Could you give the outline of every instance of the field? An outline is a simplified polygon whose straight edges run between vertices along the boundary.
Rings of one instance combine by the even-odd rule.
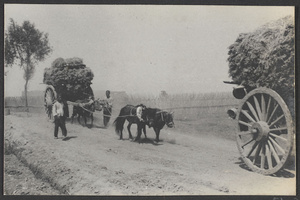
[[[18,98],[7,100],[6,105],[10,110],[10,115],[5,115],[5,165],[4,190],[6,194],[79,195],[236,195],[295,195],[296,185],[295,163],[290,161],[285,169],[272,176],[265,176],[250,171],[241,160],[235,142],[235,136],[236,122],[229,118],[226,113],[227,109],[235,106],[239,103],[228,93],[214,93],[210,94],[188,94],[170,95],[165,99],[148,96],[127,96],[123,98],[114,97],[115,101],[110,125],[106,130],[102,126],[102,113],[95,112],[95,122],[92,128],[83,127],[77,123],[72,124],[67,120],[68,138],[53,139],[53,123],[48,120],[43,108],[43,99],[33,100],[28,112],[23,112],[23,108],[17,106]],[[115,133],[112,123],[122,106],[129,104],[135,105],[141,103],[151,107],[157,107],[169,111],[174,111],[175,128],[164,128],[161,132],[160,143],[153,142],[155,135],[152,129],[147,129],[148,139],[142,139],[141,143],[130,141],[126,130],[124,133],[124,140],[119,140]],[[135,136],[135,128],[134,124],[131,130]]]

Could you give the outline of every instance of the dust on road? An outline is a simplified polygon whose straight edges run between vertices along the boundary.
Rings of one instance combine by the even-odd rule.
[[[180,122],[175,122],[177,129],[168,129],[164,128],[161,132],[161,141],[157,143],[153,142],[155,135],[152,129],[147,130],[149,139],[144,139],[140,144],[127,139],[127,132],[124,132],[124,140],[119,140],[112,126],[107,129],[94,127],[90,129],[77,124],[67,123],[68,138],[53,139],[53,132],[54,125],[45,118],[44,114],[34,113],[27,115],[20,113],[13,113],[5,117],[5,132],[4,139],[13,149],[18,158],[23,160],[35,170],[42,184],[50,184],[56,188],[52,190],[44,190],[41,194],[54,195],[58,193],[76,195],[295,195],[296,186],[295,170],[293,164],[275,176],[265,176],[249,171],[240,158],[235,141],[217,137],[209,132],[198,134],[192,129],[180,130]],[[10,183],[8,174],[13,171],[12,166],[4,164],[5,172],[4,183],[5,191],[16,191],[19,186]],[[10,159],[5,154],[5,160]],[[132,131],[136,127],[132,126]],[[36,194],[34,190],[31,194]],[[30,179],[26,181],[31,183]]]

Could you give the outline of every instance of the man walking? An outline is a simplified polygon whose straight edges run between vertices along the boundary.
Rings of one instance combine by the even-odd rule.
[[[57,139],[58,139],[58,131],[59,127],[60,127],[62,131],[62,134],[65,138],[67,135],[67,130],[65,124],[66,117],[68,116],[68,108],[67,104],[64,103],[60,94],[59,96],[58,94],[57,101],[53,104],[52,111],[54,119],[55,126],[54,131],[54,138]]]
[[[106,92],[106,97],[105,102],[106,104],[104,105],[103,114],[103,121],[104,127],[107,127],[109,121],[111,116],[113,103],[113,99],[110,95],[110,91],[108,89]]]

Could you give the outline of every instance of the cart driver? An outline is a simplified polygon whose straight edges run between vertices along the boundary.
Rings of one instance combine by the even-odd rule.
[[[146,108],[146,106],[142,104],[141,104],[137,106],[136,114],[139,120],[139,121],[144,122],[143,117],[142,119],[143,112]]]

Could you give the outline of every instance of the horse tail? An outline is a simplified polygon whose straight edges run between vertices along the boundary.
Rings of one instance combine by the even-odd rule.
[[[115,130],[116,134],[120,135],[121,131],[123,131],[123,127],[126,119],[123,117],[119,117],[123,115],[122,112],[122,108],[118,117],[117,117],[113,123],[115,126]]]

